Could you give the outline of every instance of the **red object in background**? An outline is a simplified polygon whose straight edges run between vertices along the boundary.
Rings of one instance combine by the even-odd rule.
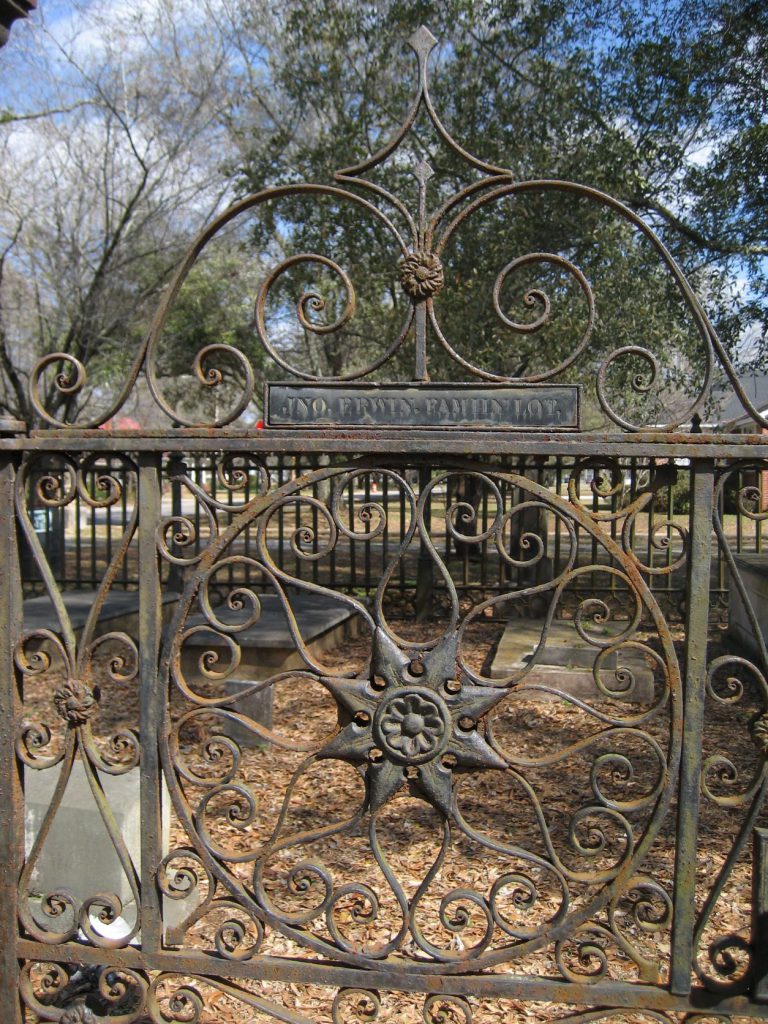
[[[264,420],[260,419],[256,422],[255,428],[256,426],[256,429],[261,430],[265,428]]]
[[[136,420],[130,417],[121,417],[117,419],[112,419],[101,425],[99,429],[110,430],[140,430],[141,426]]]

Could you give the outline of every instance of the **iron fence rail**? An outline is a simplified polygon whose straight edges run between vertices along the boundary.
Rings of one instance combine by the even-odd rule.
[[[113,478],[120,484],[120,501],[107,507],[94,507],[78,492],[65,508],[37,507],[31,499],[31,517],[59,588],[85,590],[98,587],[131,515],[136,499],[135,481],[122,460],[105,453],[86,471],[86,488],[97,495],[99,476]],[[277,565],[337,591],[372,594],[392,553],[403,540],[406,528],[404,497],[396,488],[382,487],[380,473],[364,476],[360,495],[347,494],[348,514],[354,520],[356,496],[366,505],[381,504],[385,527],[375,541],[352,540],[333,549],[327,560],[306,566],[290,543],[296,530],[305,525],[316,532],[319,526],[317,509],[308,516],[297,506],[280,508],[271,529],[270,544]],[[465,544],[453,537],[445,524],[446,501],[452,497],[439,487],[432,499],[432,533],[461,590],[476,592],[501,592],[526,581],[514,577],[488,541],[472,544],[472,536],[486,534],[495,510],[491,492],[470,486],[465,498],[473,511]],[[649,561],[672,566],[680,540],[675,529],[686,522],[691,505],[687,471],[659,486],[654,501],[637,517],[632,526],[632,543]],[[747,486],[762,486],[761,475],[753,469],[737,472],[729,489],[718,494],[719,511],[734,553],[760,554],[764,546],[764,522],[749,515],[735,494]],[[604,494],[592,489],[590,474],[579,482],[593,510],[614,512],[633,501],[658,469],[675,465],[672,459],[629,458],[619,461],[621,480]],[[561,497],[567,497],[569,481],[577,460],[573,457],[540,455],[495,460],[502,469],[529,476]],[[208,539],[201,505],[181,482],[166,482],[161,505],[162,514],[188,518],[194,534],[192,548],[199,553]],[[278,488],[304,473],[333,463],[333,457],[311,454],[274,454],[265,461],[271,487]],[[220,477],[217,453],[189,453],[181,456],[189,478],[214,500],[227,491]],[[563,568],[563,524],[554,519],[543,527],[544,559],[535,566],[535,581],[539,583],[547,571],[556,574]],[[670,614],[682,613],[686,584],[682,571],[653,576],[649,585],[662,597]],[[723,611],[727,597],[727,570],[721,553],[715,544],[710,581],[712,607]],[[417,558],[402,559],[389,590],[404,597],[416,592],[419,570]],[[39,568],[22,540],[22,574],[25,594],[32,595],[44,587]],[[136,590],[139,583],[138,559],[133,551],[123,561],[113,586]],[[596,572],[579,578],[577,589],[599,594],[616,589],[615,579],[607,582]],[[595,564],[600,556],[596,539],[580,538],[578,564]],[[245,503],[255,496],[262,482],[258,471],[244,474],[240,496]],[[163,583],[173,589],[181,586],[181,572],[174,564],[163,565]],[[249,586],[264,586],[250,563],[245,563],[237,577]],[[254,550],[254,527],[244,530],[239,549],[247,556]],[[41,466],[30,480],[30,495],[45,472]],[[404,471],[414,477],[426,470],[405,462]],[[616,540],[617,519],[608,524],[609,534]],[[314,483],[310,490],[317,499],[324,485]],[[446,588],[438,577],[433,584],[438,594]],[[237,570],[231,566],[227,583],[233,584]],[[55,469],[58,456],[51,454],[49,466]]]

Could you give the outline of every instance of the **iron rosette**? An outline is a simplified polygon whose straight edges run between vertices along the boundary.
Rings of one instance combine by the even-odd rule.
[[[669,924],[670,900],[642,866],[664,821],[676,783],[681,731],[680,677],[670,632],[645,578],[652,569],[619,543],[581,500],[568,501],[529,478],[468,463],[436,474],[421,489],[401,470],[379,460],[317,470],[255,499],[200,553],[166,637],[160,671],[169,696],[161,740],[163,769],[187,847],[213,884],[261,926],[258,949],[267,954],[275,932],[322,956],[354,964],[435,973],[459,973],[516,961],[554,943],[559,973],[576,978],[567,946],[573,942],[582,961],[591,955],[595,930],[633,960],[646,980],[659,975],[622,932],[622,900],[645,931]],[[582,598],[567,626],[589,653],[592,696],[578,696],[535,674],[551,644],[550,631],[566,596],[594,573],[603,574],[621,601]],[[540,639],[531,657],[502,678],[492,678],[468,653],[467,636],[494,613],[513,616],[534,598],[544,611]],[[400,539],[370,600],[332,591],[312,579],[312,568],[352,545],[356,554],[375,545],[396,508]],[[306,642],[294,606],[306,595],[356,614],[366,655],[358,666],[335,668]],[[428,559],[446,602],[440,622],[401,635],[390,620],[388,589],[399,569],[416,557]],[[435,544],[436,514],[451,542],[493,549],[503,572],[518,582],[470,606],[461,599],[453,566]],[[266,592],[277,602],[296,657],[294,665],[227,691],[260,628]],[[294,571],[279,566],[271,541],[278,511],[295,512]],[[570,546],[561,571],[551,577],[533,572],[545,562],[547,524],[557,521]],[[242,699],[272,694],[277,722],[264,725],[242,710]],[[541,785],[550,770],[569,780],[570,806],[554,806]],[[455,496],[458,479],[474,480],[490,513],[480,529],[476,505]],[[508,812],[489,822],[482,805],[490,786]],[[633,698],[638,663],[653,680],[645,697]],[[579,534],[600,551],[602,558],[579,564]],[[235,580],[219,606],[210,598],[217,578]],[[232,737],[232,727],[249,733],[261,750]],[[239,539],[251,528],[251,552],[238,551]],[[260,585],[236,581],[245,566]],[[391,498],[371,491],[371,474]],[[608,972],[608,963],[587,978],[594,981]],[[533,714],[542,728],[525,726]],[[548,714],[554,698],[561,715]]]

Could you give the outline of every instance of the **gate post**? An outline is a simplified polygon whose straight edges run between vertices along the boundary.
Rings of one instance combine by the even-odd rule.
[[[161,458],[153,453],[140,453],[139,458],[139,589],[140,601],[139,624],[141,779],[141,926],[142,948],[144,952],[156,952],[162,947],[162,907],[157,875],[162,855],[162,805],[158,739],[165,698],[158,681],[158,661],[162,619],[161,612],[161,587],[157,552],[156,531],[161,519]]]
[[[752,929],[751,942],[754,960],[753,967],[753,997],[760,1002],[768,1001],[768,830],[757,826],[753,831],[753,860]]]
[[[17,958],[18,932],[18,884],[24,847],[22,774],[15,753],[16,732],[20,717],[21,699],[18,676],[14,662],[14,646],[21,633],[22,606],[14,502],[15,468],[13,457],[4,453],[0,458],[0,613],[0,669],[2,673],[0,705],[0,1018],[9,1024],[21,1024],[22,1019],[19,995],[19,962]]]
[[[685,627],[686,633],[683,728],[678,806],[674,909],[671,955],[670,988],[676,996],[690,993],[693,958],[693,934],[696,914],[695,899],[696,865],[702,756],[701,746],[706,696],[707,643],[714,487],[714,460],[691,461],[691,496]]]

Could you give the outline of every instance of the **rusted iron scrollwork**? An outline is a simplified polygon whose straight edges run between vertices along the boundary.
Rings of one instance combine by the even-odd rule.
[[[123,485],[98,457],[29,459],[17,477],[16,502],[20,525],[47,586],[56,623],[25,632],[15,647],[14,661],[25,685],[58,673],[51,700],[58,722],[24,718],[16,739],[16,754],[23,764],[36,771],[59,771],[53,797],[21,875],[19,914],[27,933],[45,943],[65,942],[81,933],[95,944],[108,948],[128,944],[142,926],[138,915],[118,940],[105,929],[123,914],[123,901],[114,893],[95,894],[80,902],[66,888],[31,899],[31,882],[76,764],[81,764],[105,828],[133,896],[135,908],[140,906],[138,875],[106,797],[99,773],[114,776],[127,774],[140,763],[140,743],[136,731],[121,728],[104,740],[95,738],[91,722],[99,712],[100,684],[136,685],[140,657],[134,639],[124,631],[98,632],[99,617],[111,586],[136,531],[137,508],[130,517],[97,592],[87,620],[78,639],[31,520],[27,505],[30,486],[34,489],[37,507],[66,507],[78,494],[86,508],[109,510],[121,500]],[[126,481],[137,468],[128,457],[120,457]],[[35,714],[31,703],[27,712]]]
[[[195,240],[175,276],[119,393],[108,407],[91,415],[85,408],[71,425],[94,427],[111,419],[129,396],[142,372],[155,401],[173,423],[184,426],[223,426],[237,421],[254,397],[256,375],[247,354],[231,344],[211,343],[196,353],[189,370],[202,391],[229,388],[229,397],[209,420],[182,409],[165,397],[157,366],[167,319],[192,267],[217,235],[235,222],[292,198],[348,204],[362,218],[370,218],[392,245],[392,264],[410,301],[404,319],[381,353],[362,365],[354,359],[346,371],[327,376],[290,361],[268,321],[269,296],[286,273],[297,267],[333,274],[345,298],[335,318],[324,319],[328,302],[319,289],[308,287],[295,301],[296,322],[310,336],[335,335],[353,321],[357,305],[355,285],[335,253],[305,252],[288,256],[266,273],[255,299],[253,328],[267,355],[286,372],[308,382],[361,380],[385,367],[411,336],[414,342],[414,381],[428,381],[428,345],[437,344],[445,355],[470,375],[485,381],[519,384],[556,381],[581,360],[590,347],[597,316],[597,300],[583,271],[561,253],[543,251],[515,254],[498,273],[490,297],[498,323],[517,337],[535,334],[550,324],[554,299],[543,286],[529,287],[522,300],[534,319],[516,319],[503,307],[502,290],[523,268],[559,269],[572,283],[583,298],[583,325],[580,337],[570,352],[547,367],[519,373],[483,368],[457,346],[435,300],[449,287],[442,265],[456,236],[478,211],[528,196],[570,197],[610,212],[646,241],[671,279],[700,342],[701,387],[668,422],[633,420],[626,413],[626,391],[620,387],[621,404],[612,397],[611,376],[619,367],[633,368],[628,387],[637,395],[648,395],[665,381],[661,355],[639,343],[625,344],[603,355],[587,369],[594,384],[594,397],[610,422],[625,431],[670,430],[699,416],[710,396],[714,365],[718,362],[755,425],[768,426],[768,422],[749,400],[710,321],[682,271],[651,227],[623,203],[587,185],[558,180],[515,181],[510,170],[487,163],[464,150],[445,128],[430,98],[428,64],[436,39],[423,27],[410,39],[419,63],[419,86],[403,124],[381,150],[363,162],[336,172],[334,184],[302,183],[270,188],[244,198],[222,214]],[[429,183],[434,171],[423,158],[412,169],[418,184],[418,213],[412,213],[404,200],[368,177],[403,145],[423,114],[448,150],[479,177],[448,198],[435,195],[436,209],[430,207]],[[38,361],[31,375],[31,402],[42,422],[59,427],[69,425],[48,408],[87,395],[87,367],[71,354],[54,351]],[[518,365],[512,345],[505,365]]]
[[[0,646],[5,654],[0,726],[0,812],[9,837],[0,850],[0,998],[2,1024],[205,1024],[220,1012],[304,1024],[415,1020],[430,1024],[478,1024],[518,1015],[520,999],[563,1005],[556,1018],[569,1024],[635,1018],[669,1024],[765,1016],[768,976],[761,937],[768,915],[768,831],[762,829],[768,778],[768,661],[758,604],[751,596],[733,543],[732,508],[760,554],[766,462],[760,440],[670,433],[704,411],[718,363],[756,425],[768,426],[743,391],[700,303],[656,234],[623,204],[587,186],[552,180],[522,181],[463,150],[443,126],[430,96],[427,66],[436,41],[424,28],[413,37],[419,84],[403,125],[379,152],[324,184],[293,184],[265,190],[234,205],[200,235],[181,264],[119,394],[98,414],[87,413],[87,368],[67,353],[48,353],[31,372],[31,396],[40,421],[57,430],[0,438],[0,567],[10,580],[0,599]],[[299,391],[321,407],[325,383],[370,379],[394,363],[413,367],[408,381],[387,384],[434,402],[480,404],[515,386],[558,383],[574,416],[508,421],[407,428],[322,420],[255,431],[228,429],[252,402],[257,374],[246,353],[221,342],[193,356],[192,377],[222,398],[209,418],[177,408],[163,391],[161,353],[168,316],[194,264],[221,230],[294,197],[305,203],[348,203],[389,241],[397,321],[377,352],[324,377],[291,357],[271,314],[290,273],[305,281],[282,310],[309,338],[339,335],[358,315],[362,293],[339,252],[296,252],[267,269],[253,299],[253,332],[270,359],[300,382],[277,384],[288,407]],[[702,381],[666,424],[641,422],[634,399],[669,385],[663,355],[631,340],[606,352],[600,339],[600,296],[571,252],[509,252],[488,279],[489,307],[501,334],[537,344],[556,317],[561,290],[534,281],[564,280],[580,316],[567,352],[543,345],[528,372],[512,351],[492,370],[460,347],[449,321],[452,247],[477,214],[529,196],[556,196],[596,204],[639,234],[668,274],[701,344]],[[117,881],[76,892],[43,871],[71,790],[83,784]],[[422,117],[474,179],[448,196],[423,157],[413,166],[415,210],[371,177],[403,145]],[[41,512],[70,519],[61,558],[79,558],[71,540],[88,521],[98,582],[78,620],[39,527]],[[135,389],[140,374],[174,426],[165,433],[99,431]],[[708,633],[712,570],[720,572],[718,593],[740,600],[751,648]],[[110,789],[134,784],[142,835],[127,840]],[[333,657],[306,624],[321,605],[331,609],[342,640]],[[20,558],[30,562],[43,618],[27,626],[18,579]],[[590,416],[601,411],[620,433],[582,432],[580,374]],[[478,380],[427,385],[436,356]],[[38,822],[25,839],[25,801],[50,782]],[[490,666],[503,629],[516,655]],[[338,562],[352,581],[343,592],[326,584]],[[723,827],[732,833],[715,858],[706,842]],[[471,570],[483,558],[496,574],[488,588]],[[431,591],[434,617],[414,614]],[[521,281],[519,316],[506,299]],[[633,402],[615,400],[617,374]],[[382,566],[355,583],[357,565]],[[359,385],[335,387],[341,405]],[[667,609],[685,602],[674,626]],[[754,872],[754,898],[742,899]]]
[[[754,596],[747,589],[725,528],[723,511],[727,492],[731,492],[741,515],[757,525],[768,520],[768,512],[762,508],[760,491],[754,480],[759,481],[768,464],[757,460],[735,462],[722,470],[718,478],[714,528],[721,553],[728,567],[732,611],[736,595],[750,624],[755,652],[748,657],[731,651],[713,659],[708,666],[706,688],[708,700],[726,710],[734,723],[727,748],[718,736],[711,747],[705,746],[701,775],[701,791],[709,806],[720,811],[720,824],[735,829],[732,847],[719,870],[710,877],[695,931],[698,956],[695,968],[704,986],[717,992],[740,993],[748,991],[755,981],[755,951],[749,916],[742,915],[731,923],[741,925],[741,930],[724,932],[717,926],[717,908],[727,901],[731,907],[733,894],[745,885],[745,857],[768,793],[768,656]],[[751,914],[758,917],[762,908],[754,907]]]
[[[664,886],[638,869],[664,820],[675,783],[680,734],[680,686],[676,655],[646,579],[652,571],[632,551],[627,530],[614,541],[601,527],[603,513],[582,504],[577,481],[587,472],[610,479],[616,467],[591,461],[576,468],[574,501],[565,501],[529,479],[469,465],[434,476],[420,493],[398,470],[381,464],[323,469],[251,501],[230,527],[212,533],[210,543],[194,557],[195,575],[181,598],[163,658],[169,709],[179,695],[184,704],[163,729],[162,758],[171,797],[191,844],[167,857],[159,880],[165,894],[183,896],[199,889],[199,905],[174,934],[176,940],[218,905],[239,908],[242,923],[227,925],[234,942],[219,955],[251,958],[268,932],[277,933],[320,955],[371,968],[386,959],[389,971],[460,973],[523,958],[554,943],[560,976],[587,983],[607,976],[606,943],[628,959],[643,980],[656,980],[660,967],[635,944],[626,923],[646,933],[669,927],[672,903]],[[489,528],[473,536],[458,532],[458,523],[476,512],[458,499],[444,511],[448,533],[467,544],[491,544],[511,567],[534,566],[544,557],[541,536],[513,529],[526,511],[545,512],[561,521],[572,546],[561,573],[544,582],[493,596],[466,612],[447,567],[433,544],[425,511],[432,497],[457,474],[474,476],[495,508]],[[329,557],[344,539],[366,544],[383,532],[387,515],[381,501],[354,499],[371,474],[400,493],[405,529],[371,604],[328,590],[278,566],[268,543],[271,522],[286,506],[315,517],[316,526],[298,525],[292,542],[298,563]],[[571,629],[591,649],[596,701],[575,697],[543,682],[525,682],[546,649],[548,631],[563,597],[586,572],[603,572],[622,589],[618,620],[609,600],[581,599]],[[546,623],[533,659],[506,679],[491,679],[465,661],[464,633],[490,609],[512,609],[535,592],[547,604]],[[241,659],[241,637],[259,623],[264,594],[234,583],[218,606],[210,598],[216,577],[246,565],[279,601],[302,665],[223,694],[217,687],[235,674]],[[449,590],[450,610],[438,636],[417,642],[399,635],[386,620],[387,584],[413,546],[422,543]],[[356,612],[369,636],[369,661],[358,674],[335,674],[316,660],[303,638],[292,604],[301,592],[325,596]],[[407,792],[434,810],[435,852],[410,896],[388,855],[385,821],[393,798]],[[340,723],[319,740],[255,721],[235,707],[238,700],[284,687],[322,688]],[[250,843],[260,799],[244,774],[243,749],[226,734],[234,723],[261,741],[300,755],[275,821],[258,825],[260,840]],[[536,755],[518,751],[500,710],[526,693],[551,693],[566,702],[584,735],[571,741],[555,737]],[[364,782],[359,803],[347,819],[296,830],[287,827],[310,778],[331,761],[349,764]],[[538,836],[528,843],[500,838],[466,815],[465,786],[486,770],[531,810]],[[572,809],[563,835],[552,831],[536,771],[559,762],[584,764],[585,799]],[[497,866],[484,891],[470,886],[446,889],[438,880],[449,861],[458,875],[466,846],[492,857]],[[351,835],[364,836],[356,878],[338,877],[312,849]],[[605,561],[576,568],[576,528],[587,532],[605,553]],[[633,694],[638,658],[654,680],[647,703],[601,704]],[[235,553],[239,535],[253,527],[258,541],[249,556]],[[623,510],[628,519],[654,496],[648,489]],[[210,829],[225,807],[230,839]],[[389,937],[382,942],[365,938],[373,925]],[[311,491],[323,481],[329,485],[325,501]],[[270,785],[266,763],[260,785]]]
[[[349,982],[328,992],[325,1013],[335,1022],[388,1019],[390,990],[424,984],[411,1007],[428,1024],[482,1022],[473,987],[451,990],[489,967],[519,978],[529,971],[580,994],[629,979],[661,990],[667,966],[660,950],[671,925],[676,892],[670,877],[651,868],[667,840],[683,741],[683,690],[675,645],[650,582],[688,568],[692,537],[679,520],[658,516],[639,544],[636,527],[643,513],[675,479],[672,465],[656,464],[642,486],[626,494],[620,462],[595,453],[574,461],[565,496],[531,477],[484,463],[448,460],[419,482],[393,459],[367,457],[324,467],[277,486],[262,455],[231,450],[216,460],[218,492],[213,496],[178,456],[167,459],[161,480],[181,488],[180,510],[144,526],[156,560],[186,570],[184,590],[167,628],[160,661],[157,743],[178,829],[152,876],[167,918],[162,949],[183,961],[149,970],[139,962],[145,888],[112,818],[102,779],[137,767],[149,741],[126,729],[108,737],[98,726],[106,691],[137,686],[140,650],[127,631],[97,632],[101,610],[141,525],[136,507],[112,553],[89,620],[77,635],[31,521],[30,504],[65,508],[77,495],[92,512],[106,512],[125,497],[141,467],[125,455],[119,484],[113,462],[91,455],[31,454],[22,464],[16,483],[16,515],[53,599],[51,627],[25,631],[13,653],[24,686],[51,679],[46,709],[20,721],[16,755],[31,772],[60,771],[50,807],[19,879],[19,916],[25,939],[54,955],[24,960],[19,995],[38,1019],[72,1024],[202,1021],[219,998],[280,1021],[287,1012],[276,996],[253,985],[278,952],[350,972]],[[750,934],[717,934],[717,907],[732,882],[764,801],[768,691],[761,662],[729,652],[711,659],[705,681],[706,699],[743,721],[735,752],[703,749],[700,782],[703,803],[743,815],[731,857],[711,875],[694,932],[695,970],[702,990],[727,996],[747,992],[755,980]],[[76,763],[81,765],[132,895],[130,913],[115,892],[78,900],[66,890],[36,893],[31,882]],[[531,657],[504,677],[494,677],[468,657],[467,636],[491,612],[512,617],[535,597],[543,625]],[[301,594],[332,601],[357,614],[367,658],[356,670],[330,669],[305,640],[295,606]],[[428,558],[448,597],[443,617],[418,635],[402,634],[389,619],[388,588],[402,565],[419,552]],[[493,550],[515,584],[473,605],[461,597],[451,564],[433,538],[433,509],[439,502],[446,536],[469,549]],[[358,553],[386,536],[398,536],[373,597],[334,593],[313,580],[311,568],[353,543]],[[239,674],[247,634],[258,629],[268,597],[277,599],[298,657],[296,666],[226,689]],[[535,674],[551,644],[554,624],[565,625],[588,652],[593,696],[578,696]],[[417,870],[399,859],[393,810],[402,799],[423,810],[410,812],[432,848]],[[530,820],[528,829],[502,831],[483,816],[482,793],[489,784]],[[750,481],[733,498],[759,521],[754,475],[765,467],[758,460],[721,469],[715,498],[735,479]],[[278,709],[286,691],[295,702],[290,719],[266,723],[243,711],[242,700],[272,693]],[[316,801],[316,785],[346,787],[348,815],[327,819]],[[293,568],[277,562],[273,538],[290,511]],[[302,728],[302,705],[312,694],[327,714],[325,732]],[[557,523],[562,553],[555,571],[543,572],[551,526]],[[106,961],[90,967],[54,958],[72,945]],[[554,697],[562,710],[555,730],[531,698]],[[600,597],[579,592],[589,573],[607,580]],[[738,573],[722,519],[715,517],[724,558]],[[555,766],[567,784],[553,794],[540,781]],[[232,725],[266,747],[263,757],[231,734]],[[267,821],[259,806],[274,791],[275,814]],[[295,755],[290,771],[277,770],[279,752]],[[314,1024],[313,1012],[292,1010],[288,1019]],[[355,851],[352,859],[327,855],[328,846]],[[608,1010],[563,1019],[611,1019]],[[400,529],[387,531],[388,517],[397,513]],[[128,915],[117,938],[111,924]]]
[[[54,1021],[60,1024],[104,1024],[108,1021],[117,1024],[133,1024],[143,1019],[149,986],[145,972],[119,967],[97,967],[88,972],[87,996],[77,994],[84,971],[80,968],[51,962],[47,963],[26,963],[23,969],[20,981],[20,993],[26,1007],[33,1011],[39,1021]]]

